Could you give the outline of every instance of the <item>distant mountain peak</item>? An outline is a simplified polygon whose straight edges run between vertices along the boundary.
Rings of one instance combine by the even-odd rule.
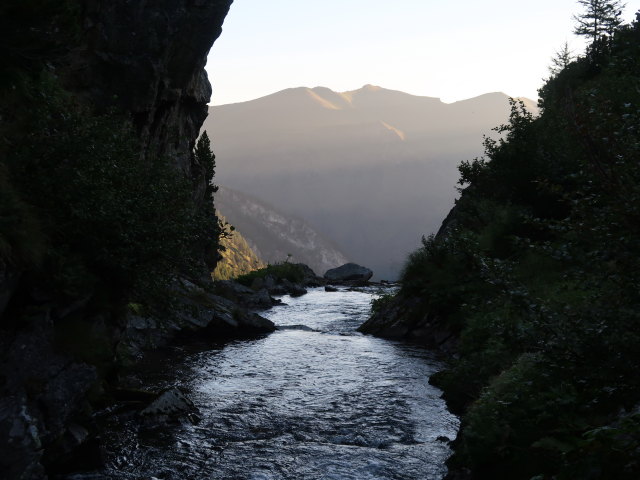
[[[333,103],[327,99],[322,97],[320,94],[315,91],[317,89],[310,89],[306,88],[306,93],[311,97],[313,101],[325,108],[331,110],[340,110],[343,108]]]

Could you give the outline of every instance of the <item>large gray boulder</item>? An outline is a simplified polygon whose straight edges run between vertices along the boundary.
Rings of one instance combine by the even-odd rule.
[[[329,270],[324,274],[324,278],[328,280],[341,282],[346,281],[351,281],[366,282],[373,276],[373,272],[368,268],[352,263],[348,263],[339,267]]]

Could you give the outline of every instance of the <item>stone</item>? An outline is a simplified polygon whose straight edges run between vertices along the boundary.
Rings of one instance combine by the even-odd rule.
[[[175,386],[164,391],[145,408],[140,413],[141,416],[154,423],[164,423],[171,419],[175,419],[181,416],[186,417],[191,414],[197,414],[198,410],[190,398],[182,391]]]
[[[266,309],[280,303],[270,296],[270,294],[281,294],[279,293],[274,293],[276,287],[269,291],[265,288],[256,291],[252,288],[247,287],[237,282],[231,280],[215,281],[215,289],[217,294],[247,308],[258,309]]]
[[[352,263],[348,263],[339,267],[329,270],[324,274],[324,278],[331,281],[345,282],[346,281],[353,281],[366,282],[373,276],[373,272],[368,268]]]
[[[307,290],[301,286],[293,283],[286,279],[282,279],[282,285],[287,293],[293,297],[301,296],[307,293]]]

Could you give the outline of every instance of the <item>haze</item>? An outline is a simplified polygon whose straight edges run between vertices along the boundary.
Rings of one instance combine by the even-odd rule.
[[[356,91],[336,92],[324,87],[288,89],[253,101],[210,108],[210,114],[204,125],[216,148],[217,160],[216,178],[219,183],[267,202],[282,211],[308,221],[321,235],[332,241],[350,260],[369,266],[380,278],[395,279],[407,254],[419,246],[421,236],[435,232],[453,204],[458,162],[482,154],[482,135],[507,120],[509,109],[507,95],[496,92],[453,104],[445,104],[435,98],[415,96],[367,84]],[[242,231],[249,226],[236,212],[221,208],[223,214]],[[308,243],[305,239],[291,239],[303,244]],[[528,100],[528,107],[535,111],[535,105]],[[249,235],[259,245],[260,238]]]
[[[582,51],[583,42],[571,35],[573,27],[572,15],[580,9],[576,0],[539,0],[535,2],[510,0],[456,1],[397,0],[393,2],[376,0],[327,0],[314,2],[295,0],[236,0],[225,22],[223,34],[210,54],[207,68],[213,87],[212,103],[218,105],[254,99],[289,87],[322,85],[336,91],[354,90],[366,84],[373,84],[418,95],[436,97],[448,102],[474,97],[488,92],[501,91],[511,96],[523,96],[535,100],[553,54],[567,39],[575,51]],[[635,10],[631,6],[626,9],[625,20],[630,21]]]

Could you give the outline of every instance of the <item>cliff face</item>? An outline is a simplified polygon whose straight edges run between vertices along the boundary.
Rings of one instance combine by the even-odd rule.
[[[113,312],[87,308],[88,298],[72,298],[56,306],[49,291],[15,292],[22,273],[19,266],[5,264],[0,260],[0,468],[2,478],[45,478],[47,472],[64,471],[66,464],[90,459],[97,451],[93,434],[88,396],[101,392],[104,378],[117,355],[131,355],[164,342],[178,331],[209,328],[219,331],[234,319],[222,300],[208,296],[210,306],[194,305],[202,311],[190,317],[167,319],[163,325],[131,315],[125,320]],[[205,201],[206,175],[192,153],[201,126],[206,116],[211,90],[204,68],[208,51],[221,32],[221,26],[233,0],[162,0],[133,2],[125,0],[88,0],[73,6],[73,21],[78,33],[54,44],[43,34],[36,50],[46,52],[32,62],[35,67],[52,71],[73,99],[99,113],[112,109],[130,114],[140,140],[141,162],[160,156],[167,158],[193,182],[193,199],[197,202]],[[10,301],[20,301],[30,307],[21,310],[19,322],[6,318],[15,313],[2,312]],[[182,297],[187,304],[206,294],[193,285],[184,284]],[[97,361],[92,366],[78,359],[88,356]],[[18,11],[22,5],[8,7],[7,12]],[[38,31],[27,24],[24,31]],[[58,32],[58,28],[46,25],[51,32]],[[67,345],[66,340],[76,341],[76,345]]]
[[[233,0],[160,0],[149,2],[87,0],[82,13],[83,29],[83,42],[69,57],[63,69],[67,85],[91,105],[100,109],[115,107],[130,112],[141,138],[144,156],[163,155],[172,158],[185,173],[195,179],[200,175],[200,166],[194,163],[192,151],[201,126],[207,115],[207,104],[211,95],[211,87],[204,68],[208,51],[221,33],[223,21]],[[196,194],[202,195],[205,186],[201,184]]]

